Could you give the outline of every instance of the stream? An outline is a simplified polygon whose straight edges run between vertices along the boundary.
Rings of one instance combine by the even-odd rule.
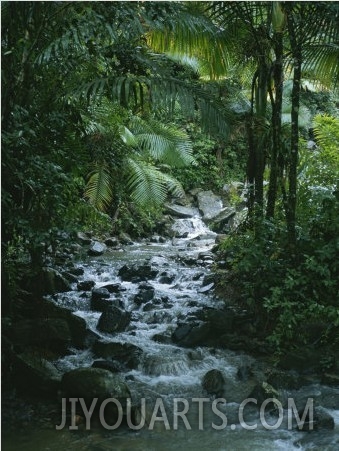
[[[134,399],[145,398],[147,423],[141,430],[132,430],[124,425],[112,431],[98,428],[71,430],[67,427],[61,430],[51,429],[36,429],[18,435],[5,436],[3,444],[5,450],[90,450],[94,451],[107,450],[215,450],[250,451],[291,450],[339,450],[339,409],[325,407],[335,421],[335,430],[301,432],[288,426],[288,413],[285,405],[279,413],[279,427],[273,428],[278,420],[277,415],[266,409],[264,418],[260,418],[260,412],[248,403],[243,421],[239,420],[240,399],[245,400],[253,387],[252,378],[239,380],[239,368],[254,368],[258,377],[265,372],[264,364],[241,352],[198,346],[193,348],[177,346],[170,338],[179,325],[188,321],[199,322],[199,310],[211,308],[223,308],[223,301],[215,297],[212,291],[202,289],[204,279],[211,271],[213,261],[210,251],[215,241],[215,236],[199,218],[177,220],[174,227],[183,238],[175,238],[162,243],[143,242],[125,246],[123,250],[112,250],[99,257],[87,257],[76,264],[85,270],[80,280],[94,280],[96,289],[115,282],[121,284],[121,290],[115,296],[126,311],[131,312],[131,322],[125,331],[113,334],[101,332],[96,328],[101,312],[91,310],[90,294],[75,290],[54,297],[54,302],[70,309],[77,315],[85,319],[89,328],[99,335],[102,342],[126,343],[137,346],[143,351],[137,365],[124,371],[124,377]],[[140,281],[122,281],[118,271],[125,265],[141,265],[146,263],[157,269],[157,275],[147,282],[154,288],[154,298],[137,306],[134,299],[139,291]],[[98,358],[91,349],[79,350],[72,348],[70,354],[55,362],[56,367],[63,373],[81,367],[90,367]],[[206,373],[212,369],[220,371],[226,381],[224,395],[226,402],[213,403],[217,396],[208,394],[201,384]],[[339,389],[318,384],[304,386],[295,392],[283,392],[284,399],[295,396],[306,399],[315,396],[318,400],[327,397],[339,398]],[[157,419],[151,428],[147,427],[154,416],[153,406],[158,398],[165,410],[157,409]],[[177,424],[173,422],[175,408],[186,414],[176,416]],[[168,429],[164,420],[164,411],[169,423]],[[227,424],[222,423],[226,416]]]

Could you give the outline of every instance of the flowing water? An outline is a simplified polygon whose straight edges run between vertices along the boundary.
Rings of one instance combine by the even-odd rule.
[[[226,350],[201,347],[192,349],[179,347],[169,342],[159,342],[152,339],[155,335],[170,336],[177,326],[195,316],[196,312],[207,307],[220,308],[223,303],[211,294],[200,292],[204,276],[212,270],[208,252],[214,244],[214,236],[198,218],[178,220],[173,229],[182,234],[186,232],[187,238],[181,239],[177,238],[162,244],[143,243],[126,246],[123,251],[112,251],[101,257],[87,258],[79,264],[85,271],[81,278],[95,280],[97,287],[114,282],[121,282],[117,272],[125,264],[141,264],[146,261],[159,270],[159,274],[164,272],[172,278],[171,283],[160,283],[159,276],[150,282],[155,289],[155,297],[158,301],[149,309],[135,306],[133,299],[138,290],[138,283],[122,282],[124,289],[119,296],[126,310],[132,311],[132,321],[127,331],[113,335],[99,332],[96,326],[101,313],[91,311],[89,297],[82,297],[79,291],[60,294],[55,301],[60,305],[66,306],[85,319],[89,327],[107,342],[131,343],[143,349],[140,365],[124,374],[134,399],[145,399],[147,420],[144,428],[134,432],[125,425],[111,431],[96,428],[73,431],[66,428],[62,430],[46,429],[21,431],[18,435],[5,436],[3,445],[6,450],[102,450],[138,450],[142,451],[179,450],[206,450],[259,451],[300,449],[305,450],[339,450],[339,410],[327,410],[335,418],[336,428],[332,431],[306,433],[288,429],[286,409],[281,414],[281,426],[275,429],[268,429],[269,425],[275,425],[278,419],[268,413],[262,421],[256,409],[250,409],[244,424],[239,419],[239,399],[246,399],[250,391],[250,382],[238,381],[237,374],[240,367],[253,366],[255,360],[247,355]],[[226,403],[212,404],[214,399],[202,389],[202,378],[211,368],[220,370],[229,384]],[[65,372],[76,368],[90,366],[96,358],[90,350],[73,350],[69,355],[55,362],[58,369]],[[298,396],[319,395],[339,396],[339,390],[318,385],[305,387],[299,390]],[[180,412],[185,410],[185,418],[176,415],[176,426],[174,411],[176,404]],[[157,399],[161,401],[163,408],[154,412],[154,406]],[[152,414],[158,417],[151,429]],[[217,410],[227,417],[227,426]],[[293,395],[285,392],[286,397]]]

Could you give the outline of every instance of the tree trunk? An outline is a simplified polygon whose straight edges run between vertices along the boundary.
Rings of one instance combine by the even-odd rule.
[[[274,217],[278,183],[278,176],[281,171],[279,167],[279,163],[281,152],[281,120],[283,91],[283,33],[279,32],[274,34],[275,52],[276,60],[273,69],[273,74],[275,93],[275,99],[270,90],[270,95],[272,107],[272,142],[271,163],[269,185],[267,204],[266,217],[269,219]]]
[[[293,84],[291,102],[292,106],[291,115],[291,148],[288,169],[288,185],[287,208],[287,227],[289,243],[290,247],[295,247],[296,241],[296,216],[297,194],[297,172],[299,145],[299,126],[298,122],[299,114],[301,80],[302,53],[300,44],[298,42],[295,34],[293,17],[289,13],[287,17],[288,23],[288,30],[294,64]]]

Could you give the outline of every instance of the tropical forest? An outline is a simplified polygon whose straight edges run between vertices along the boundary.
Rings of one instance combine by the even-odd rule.
[[[165,451],[179,450],[329,450],[339,450],[339,1],[2,1],[1,20],[2,304],[1,334],[2,354],[2,444],[4,451],[114,450]]]

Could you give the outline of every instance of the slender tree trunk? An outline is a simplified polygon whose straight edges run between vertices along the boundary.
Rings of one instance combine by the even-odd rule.
[[[302,53],[300,44],[298,42],[295,34],[293,17],[290,12],[287,17],[288,29],[294,65],[293,84],[291,102],[292,106],[291,115],[291,144],[290,157],[288,167],[288,185],[287,208],[287,228],[290,247],[294,247],[296,243],[296,216],[297,194],[297,171],[299,147],[299,123],[298,125],[300,99],[301,77]]]
[[[274,99],[271,90],[270,95],[272,107],[272,141],[271,163],[269,185],[266,215],[267,218],[274,218],[278,184],[279,168],[279,157],[281,153],[281,120],[283,91],[283,33],[277,32],[274,36],[275,50],[276,60],[273,69],[273,75],[275,91],[275,97]]]

